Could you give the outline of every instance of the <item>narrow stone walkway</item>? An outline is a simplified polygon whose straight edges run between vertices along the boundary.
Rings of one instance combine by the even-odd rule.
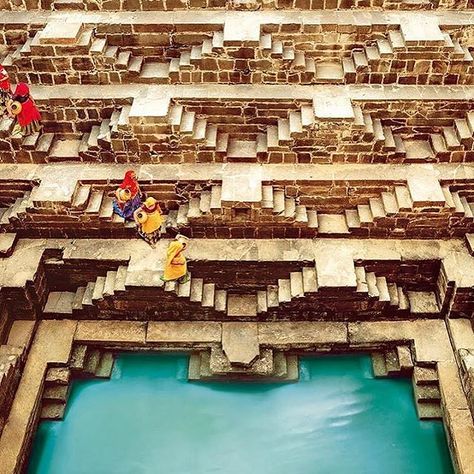
[[[69,358],[77,322],[66,320],[62,321],[43,321],[37,331],[23,372],[21,381],[6,425],[0,438],[0,474],[10,474],[14,473],[28,454],[27,449],[34,433],[34,428],[36,424],[36,408],[41,397],[46,369],[49,363],[66,363]]]
[[[19,24],[32,23],[39,24],[53,21],[71,23],[116,24],[124,25],[157,24],[211,24],[222,25],[228,19],[238,21],[241,25],[249,21],[254,25],[287,23],[300,24],[337,24],[365,25],[390,24],[397,25],[407,22],[414,23],[431,18],[443,26],[468,25],[474,23],[474,15],[471,11],[449,10],[419,11],[410,10],[406,11],[348,10],[343,10],[336,12],[332,10],[295,10],[273,11],[269,10],[244,12],[238,11],[208,10],[176,11],[106,11],[100,12],[84,11],[25,11],[19,12],[3,11],[0,23],[11,24]]]

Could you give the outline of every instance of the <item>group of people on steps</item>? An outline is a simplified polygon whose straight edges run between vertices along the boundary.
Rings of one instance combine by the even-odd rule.
[[[139,236],[154,248],[161,235],[161,230],[163,219],[161,208],[155,198],[146,196],[141,190],[134,171],[129,170],[118,188],[115,192],[115,196],[113,204],[114,212],[127,221],[135,221]],[[21,82],[17,84],[13,93],[8,73],[4,67],[0,64],[0,119],[6,116],[16,119],[12,133],[12,137],[21,138],[37,132],[41,130],[41,116],[30,94],[29,86],[25,83]],[[162,278],[165,281],[177,281],[181,283],[186,283],[189,279],[184,251],[190,239],[179,233],[169,245],[167,250],[164,274]]]
[[[136,225],[139,236],[149,244],[154,249],[161,236],[161,230],[164,218],[159,204],[154,197],[146,197],[141,190],[135,173],[132,169],[125,173],[123,181],[116,190],[113,205],[114,212],[126,221],[134,221]],[[184,255],[184,251],[190,239],[179,233],[169,245],[167,251],[163,281],[177,281],[183,284],[189,280],[186,259]]]

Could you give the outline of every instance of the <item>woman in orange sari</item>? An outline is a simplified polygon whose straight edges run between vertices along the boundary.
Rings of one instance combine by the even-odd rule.
[[[161,209],[158,203],[153,197],[149,197],[134,213],[134,219],[137,225],[138,234],[154,249],[156,242],[160,239],[163,220]]]
[[[170,243],[167,250],[167,254],[164,272],[162,279],[164,281],[172,281],[176,280],[180,283],[185,283],[190,280],[187,270],[187,263],[184,255],[184,251],[186,248],[189,241],[189,238],[179,234],[175,238],[175,240]]]

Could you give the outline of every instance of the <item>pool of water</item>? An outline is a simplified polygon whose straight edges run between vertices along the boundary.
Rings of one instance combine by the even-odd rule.
[[[186,378],[188,358],[181,355],[162,355],[124,354],[117,359],[111,381],[96,380],[76,381],[73,386],[64,422],[41,422],[34,444],[28,474],[347,474],[430,474],[453,473],[442,422],[419,421],[416,415],[410,380],[373,379],[370,357],[365,355],[329,356],[301,359],[300,382],[292,384],[189,383]]]

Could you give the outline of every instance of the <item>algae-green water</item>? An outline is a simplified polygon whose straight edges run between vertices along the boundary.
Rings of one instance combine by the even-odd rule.
[[[35,440],[28,474],[375,474],[444,474],[453,472],[441,422],[419,421],[416,414],[410,380],[373,379],[370,356],[361,355],[303,358],[300,365],[300,381],[294,384],[190,383],[186,380],[188,361],[186,355],[124,354],[117,359],[111,381],[90,380],[74,382],[64,422],[41,422]]]

